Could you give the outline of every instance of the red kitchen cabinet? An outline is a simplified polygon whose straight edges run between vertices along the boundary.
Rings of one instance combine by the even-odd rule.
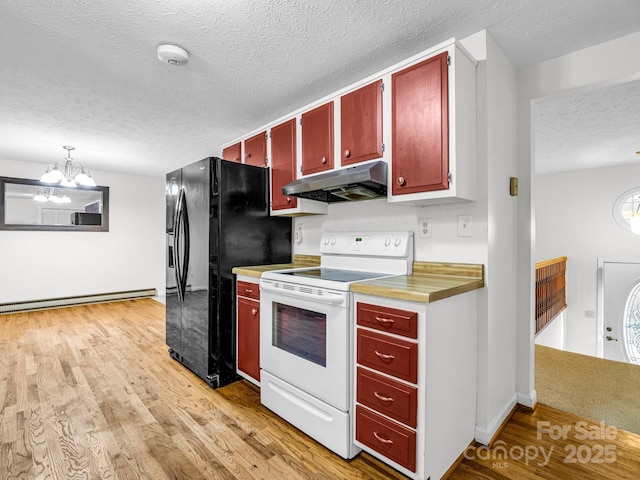
[[[449,189],[448,72],[448,52],[444,52],[400,71],[392,75],[392,163],[391,167],[392,195],[398,195]]]
[[[334,147],[334,135],[333,131],[334,125],[333,119],[334,113],[334,103],[331,101],[302,114],[302,174],[305,175],[333,169],[334,165],[333,151]]]
[[[296,159],[296,119],[294,118],[284,123],[274,126],[271,130],[271,164],[272,186],[271,199],[272,203],[271,210],[279,210],[293,208],[297,207],[297,197],[287,196],[282,193],[282,188],[295,179]]]
[[[260,315],[259,284],[243,281],[237,281],[237,372],[241,375],[254,383],[259,385],[260,379]]]
[[[340,105],[341,127],[341,165],[347,165],[382,157],[382,79],[360,88],[341,97]]]
[[[252,165],[265,167],[267,164],[267,153],[266,132],[262,132],[244,141],[245,153],[245,161],[244,163]]]
[[[222,155],[222,159],[241,163],[241,143],[239,142],[235,144],[227,147],[223,149]]]

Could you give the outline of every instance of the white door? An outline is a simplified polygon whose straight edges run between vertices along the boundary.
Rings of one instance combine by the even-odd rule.
[[[602,324],[603,358],[630,363],[640,364],[640,263],[626,262],[606,262],[602,263],[603,320]]]

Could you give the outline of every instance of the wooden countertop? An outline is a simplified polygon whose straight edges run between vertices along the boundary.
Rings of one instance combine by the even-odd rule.
[[[260,278],[262,274],[267,271],[279,270],[284,269],[299,268],[311,266],[316,266],[320,265],[320,256],[304,255],[295,255],[293,263],[263,265],[251,266],[240,266],[232,268],[232,273],[249,277]]]
[[[414,262],[412,275],[400,276],[386,278],[364,282],[356,282],[351,285],[352,292],[424,303],[432,302],[484,287],[484,266],[479,264],[458,264],[448,263]]]
[[[352,283],[351,288],[352,292],[424,303],[432,302],[484,287],[484,266],[480,264],[465,264],[422,262],[413,262],[413,275],[399,276],[369,281]],[[232,273],[257,278],[267,271],[320,265],[320,256],[313,256],[295,255],[293,263],[240,267],[234,267]]]

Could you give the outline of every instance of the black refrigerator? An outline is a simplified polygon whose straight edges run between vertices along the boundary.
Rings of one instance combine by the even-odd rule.
[[[213,158],[207,158],[167,174],[166,193],[167,257],[166,268],[166,340],[170,355],[205,381],[214,389],[239,379],[235,369],[236,330],[235,313],[235,289],[232,267],[291,262],[291,218],[269,216],[269,169]]]

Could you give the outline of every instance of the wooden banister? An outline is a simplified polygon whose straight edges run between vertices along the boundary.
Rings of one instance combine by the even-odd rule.
[[[539,332],[566,308],[566,265],[567,257],[565,256],[536,263],[536,309],[535,313],[536,323],[536,334]]]

